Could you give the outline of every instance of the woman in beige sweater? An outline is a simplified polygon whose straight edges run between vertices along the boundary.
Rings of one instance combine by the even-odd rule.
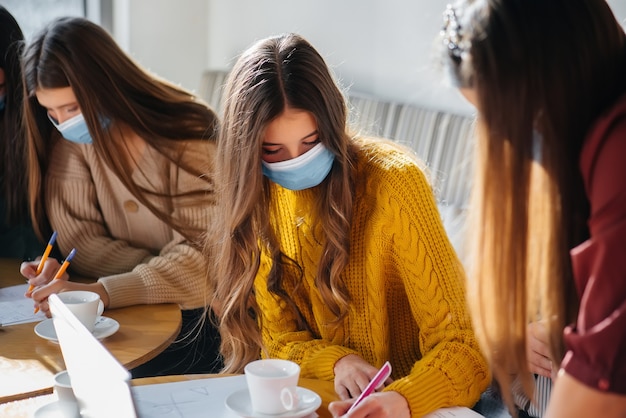
[[[59,250],[66,255],[74,247],[77,251],[71,265],[74,273],[98,279],[88,284],[72,282],[67,275],[61,280],[49,282],[59,267],[58,260],[49,260],[40,274],[35,274],[37,262],[23,263],[21,272],[36,289],[28,294],[44,312],[48,311],[46,299],[53,292],[83,289],[98,292],[107,308],[116,308],[135,304],[178,303],[183,311],[183,336],[190,340],[180,342],[183,351],[170,351],[172,358],[134,375],[198,372],[210,372],[219,368],[217,334],[208,321],[196,328],[206,311],[206,262],[201,253],[201,234],[208,226],[213,199],[212,180],[203,173],[212,173],[212,160],[217,118],[213,111],[184,90],[149,74],[130,59],[101,27],[81,18],[62,18],[52,23],[36,36],[24,51],[25,117],[28,133],[31,215],[38,233],[45,240],[50,233],[46,221],[57,231]]]

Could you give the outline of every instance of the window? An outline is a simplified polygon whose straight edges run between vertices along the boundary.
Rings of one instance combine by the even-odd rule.
[[[113,0],[3,0],[2,5],[14,16],[21,28],[27,41],[50,21],[56,18],[64,16],[83,16],[103,26],[110,31],[112,26],[112,6]]]

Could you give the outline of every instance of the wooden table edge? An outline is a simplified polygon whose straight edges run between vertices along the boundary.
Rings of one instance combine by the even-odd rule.
[[[153,359],[165,351],[176,339],[179,335],[182,328],[182,317],[178,324],[176,331],[171,335],[171,337],[165,340],[151,351],[143,356],[127,363],[123,364],[124,367],[129,370],[141,365]]]

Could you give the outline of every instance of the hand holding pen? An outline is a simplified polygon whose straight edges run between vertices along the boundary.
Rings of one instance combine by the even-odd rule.
[[[331,402],[328,407],[329,412],[335,417],[340,417],[344,418],[349,417],[357,418],[366,417],[390,416],[396,418],[411,418],[409,406],[405,397],[396,391],[392,390],[377,392],[384,385],[390,383],[391,364],[386,362],[366,386],[356,399],[344,399]]]
[[[390,375],[391,373],[391,366],[388,360],[376,374],[356,400],[348,410],[347,413],[350,413],[361,401],[374,392],[377,388],[381,386]]]
[[[52,235],[40,260],[35,273],[38,276],[42,271],[46,261],[47,260],[54,245],[57,237],[57,233],[55,230]],[[35,286],[31,284],[29,287],[28,292],[29,293],[33,291]]]
[[[59,280],[63,275],[67,269],[70,263],[76,252],[76,248],[73,248],[65,259],[61,266],[53,278],[53,282],[55,280]],[[34,313],[36,313],[39,311],[39,307],[35,307]]]
[[[52,278],[51,282],[61,279],[65,273],[76,253],[76,249],[72,247],[72,249],[58,269],[55,274]],[[39,307],[35,307],[35,313],[39,312]],[[33,290],[29,289],[28,291],[29,293]],[[38,264],[43,265],[41,262]],[[30,286],[34,289],[34,286]],[[32,298],[32,293],[30,295]]]

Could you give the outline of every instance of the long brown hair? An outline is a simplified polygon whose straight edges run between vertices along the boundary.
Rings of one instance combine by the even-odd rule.
[[[336,327],[347,314],[349,296],[340,276],[348,262],[349,246],[349,232],[352,215],[353,185],[352,171],[356,145],[351,141],[346,129],[347,109],[344,98],[322,57],[306,40],[294,33],[261,40],[241,55],[230,74],[225,89],[224,117],[219,139],[216,166],[216,181],[219,192],[219,220],[208,236],[207,253],[212,259],[216,303],[211,305],[219,312],[222,341],[221,349],[225,359],[225,371],[239,372],[248,361],[258,357],[263,347],[258,321],[257,307],[254,302],[253,285],[258,269],[262,252],[267,252],[273,261],[268,283],[269,290],[284,299],[301,319],[301,328],[307,327],[290,296],[283,290],[285,281],[299,282],[301,267],[282,253],[275,232],[271,229],[269,209],[271,197],[268,179],[263,176],[261,166],[262,144],[265,126],[285,110],[286,106],[311,112],[316,119],[320,140],[336,157],[330,174],[320,186],[320,194],[315,212],[323,249],[316,277],[316,283],[323,300],[336,316]]]
[[[28,219],[27,174],[24,169],[26,162],[26,143],[21,123],[22,105],[23,97],[20,59],[24,37],[18,24],[14,18],[4,7],[0,6],[0,68],[4,69],[5,79],[5,107],[0,113],[0,157],[2,162],[0,166],[0,194],[6,203],[7,217],[0,222],[6,221],[11,224],[24,222]]]
[[[565,324],[575,319],[578,301],[574,286],[569,250],[588,238],[587,220],[589,207],[578,166],[579,158],[586,133],[595,118],[626,90],[626,36],[604,0],[467,0],[447,9],[442,34],[445,66],[457,86],[474,90],[478,112],[476,176],[474,180],[471,223],[474,248],[470,296],[476,331],[510,406],[510,370],[519,370],[527,393],[532,393],[532,385],[525,352],[527,323],[540,318],[546,320],[549,328],[553,364],[559,364],[563,354],[562,333]]]
[[[48,156],[55,140],[59,137],[46,115],[46,111],[37,101],[36,90],[71,87],[77,99],[93,140],[94,149],[134,196],[161,219],[194,243],[198,243],[201,231],[191,231],[188,223],[174,218],[164,210],[157,208],[148,197],[153,193],[132,182],[132,167],[128,159],[119,156],[129,155],[128,144],[123,141],[122,126],[127,126],[151,147],[188,172],[198,176],[204,175],[194,162],[194,153],[185,152],[179,140],[200,139],[215,140],[219,120],[213,110],[186,91],[145,71],[119,48],[111,36],[101,27],[83,18],[61,18],[54,21],[36,35],[24,52],[23,67],[26,100],[24,113],[28,134],[31,213],[37,232],[41,235],[47,235],[45,218],[43,177],[48,167]],[[203,176],[209,184],[207,190],[212,190],[211,178]],[[181,196],[170,196],[174,199]]]

